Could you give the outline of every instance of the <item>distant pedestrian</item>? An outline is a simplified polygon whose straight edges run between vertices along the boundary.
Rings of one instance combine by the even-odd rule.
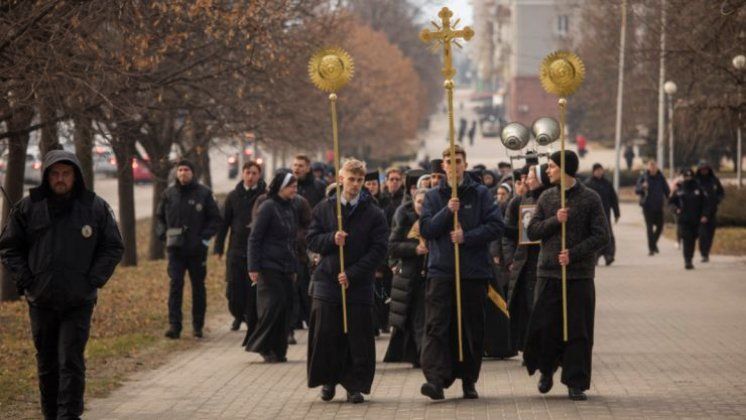
[[[246,350],[259,353],[266,362],[285,362],[288,345],[288,324],[292,315],[293,301],[293,282],[297,272],[298,261],[295,249],[298,221],[293,204],[293,200],[297,193],[297,181],[291,172],[283,172],[276,174],[269,186],[267,198],[260,206],[253,221],[248,247],[248,268],[251,281],[257,288],[258,324],[246,344]]]
[[[690,169],[683,170],[683,182],[677,185],[676,190],[670,195],[669,204],[676,215],[677,226],[682,238],[683,244],[683,252],[685,263],[685,268],[688,270],[694,268],[692,261],[696,242],[703,225],[705,225],[709,222],[708,215],[712,213],[711,209],[712,203],[705,190],[700,185],[695,178],[694,172]]]
[[[617,223],[620,217],[620,212],[617,194],[612,185],[604,176],[605,172],[603,166],[598,163],[594,163],[592,170],[592,175],[586,182],[586,186],[595,191],[600,196],[606,217],[609,224],[609,242],[598,255],[599,259],[602,255],[607,266],[612,264],[615,258],[615,241],[612,227],[613,223]],[[614,220],[612,224],[611,214],[612,210],[614,214]]]
[[[463,143],[463,139],[466,134],[468,121],[464,118],[460,118],[459,122],[458,137],[458,141],[459,143]]]
[[[578,154],[580,158],[584,158],[587,153],[587,141],[584,135],[578,135],[577,134],[576,139]]]
[[[707,219],[706,223],[701,224],[699,235],[699,249],[701,254],[702,262],[705,263],[709,262],[709,256],[714,238],[717,223],[716,219],[718,207],[726,195],[719,179],[714,173],[711,167],[706,161],[701,161],[696,172],[695,178],[704,192],[706,193],[710,200],[709,213],[705,215]]]
[[[632,170],[635,153],[632,144],[628,143],[625,146],[624,152],[624,156],[626,163],[628,172]]]
[[[639,203],[642,208],[646,226],[649,255],[652,256],[659,252],[657,243],[663,230],[664,222],[663,209],[670,194],[670,189],[664,176],[658,168],[655,160],[652,159],[648,161],[647,168],[640,176],[637,181],[635,189],[635,193],[640,197]]]
[[[474,120],[471,125],[468,131],[469,143],[470,146],[473,146],[476,132],[476,120]]]
[[[45,419],[78,419],[84,412],[85,366],[84,353],[89,336],[93,311],[97,300],[97,290],[106,284],[123,255],[123,242],[112,211],[106,202],[86,187],[79,161],[73,153],[61,150],[52,150],[45,155],[42,168],[42,183],[11,209],[7,225],[0,236],[0,260],[14,279],[19,293],[24,294],[28,303],[32,337],[36,351],[36,359],[42,412]]]
[[[210,240],[217,232],[221,223],[221,217],[211,190],[194,179],[194,165],[189,160],[182,160],[176,164],[176,183],[164,191],[156,213],[156,231],[160,239],[166,242],[168,261],[168,273],[170,280],[168,304],[169,326],[165,336],[172,339],[179,339],[182,328],[182,308],[184,277],[188,270],[192,291],[192,315],[193,335],[198,338],[202,338],[206,307],[206,291],[205,284],[207,249]]]

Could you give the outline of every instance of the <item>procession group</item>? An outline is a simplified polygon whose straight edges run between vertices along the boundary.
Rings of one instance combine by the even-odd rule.
[[[376,366],[375,336],[391,332],[384,362],[409,362],[425,374],[420,393],[434,400],[444,399],[444,390],[460,378],[464,399],[478,398],[476,387],[483,357],[510,358],[521,352],[529,374],[540,372],[538,390],[544,394],[552,388],[555,371],[562,366],[561,380],[572,400],[584,400],[590,386],[595,296],[593,280],[596,263],[610,243],[608,214],[599,195],[577,179],[578,155],[567,150],[564,175],[560,170],[561,151],[553,154],[544,165],[532,160],[516,171],[504,162],[496,173],[481,166],[469,169],[465,150],[457,147],[419,169],[388,168],[382,176],[355,158],[346,159],[337,175],[300,154],[289,169],[278,169],[267,186],[262,180],[262,167],[254,161],[243,165],[242,179],[226,199],[221,214],[208,189],[194,182],[189,162],[179,162],[176,185],[166,192],[159,207],[158,228],[169,245],[169,275],[171,279],[168,338],[179,338],[182,330],[181,299],[185,271],[189,271],[193,289],[193,333],[200,338],[204,320],[204,262],[210,237],[216,235],[214,253],[226,259],[227,296],[235,330],[246,324],[245,350],[258,353],[266,363],[285,363],[289,344],[295,344],[293,330],[308,326],[307,370],[309,387],[321,387],[321,400],[332,401],[340,384],[345,391],[347,401],[360,404],[371,391]],[[569,338],[563,340],[561,273],[566,267]],[[459,244],[461,326],[459,330],[454,245]],[[567,205],[560,209],[559,182],[565,176]],[[567,223],[567,249],[561,249],[561,223]],[[455,171],[456,198],[451,198],[450,170]],[[343,252],[344,270],[340,269],[340,248]],[[337,214],[337,186],[341,195]]]

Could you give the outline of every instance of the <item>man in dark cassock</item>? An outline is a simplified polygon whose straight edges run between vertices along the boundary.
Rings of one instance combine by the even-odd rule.
[[[620,213],[617,193],[614,189],[612,184],[604,176],[604,168],[600,163],[594,163],[592,170],[592,176],[586,182],[586,186],[595,191],[601,199],[606,217],[609,223],[609,228],[610,240],[606,247],[603,248],[598,257],[603,256],[607,266],[613,263],[615,256],[615,241],[612,226],[611,212],[614,211],[614,223],[618,222],[620,217]]]
[[[502,243],[504,259],[509,271],[509,280],[507,291],[511,330],[511,345],[515,351],[523,351],[527,327],[534,301],[537,265],[540,248],[540,244],[521,243],[520,238],[525,229],[527,221],[521,214],[521,205],[535,205],[542,192],[551,186],[547,172],[547,164],[537,165],[525,166],[525,185],[527,192],[512,199],[508,206],[505,216],[506,228]]]
[[[523,356],[530,376],[537,370],[542,374],[537,387],[541,393],[547,393],[552,388],[554,371],[561,365],[562,369],[561,381],[568,387],[569,398],[573,400],[587,400],[585,392],[590,387],[595,305],[594,279],[597,254],[609,241],[608,225],[599,195],[574,178],[580,161],[573,151],[565,151],[565,174],[560,173],[561,151],[551,154],[548,169],[549,179],[556,186],[543,192],[538,200],[535,212],[528,226],[528,239],[541,242],[538,265],[535,305],[530,319]],[[566,267],[567,287],[568,340],[563,342],[562,266]],[[566,208],[560,208],[560,181],[565,176],[566,194]],[[561,248],[561,225],[566,222],[566,249]]]
[[[387,252],[388,228],[383,212],[375,204],[369,192],[362,187],[366,173],[364,163],[352,159],[345,162],[340,172],[343,230],[339,231],[337,226],[336,197],[325,199],[314,208],[311,225],[307,237],[309,250],[319,254],[321,258],[313,274],[312,301],[309,326],[307,362],[308,387],[322,386],[321,399],[328,402],[334,398],[336,385],[340,384],[346,389],[348,402],[359,403],[364,401],[363,393],[369,395],[375,371],[374,304],[375,270],[383,262]],[[348,333],[344,333],[341,294],[342,286],[346,291]],[[339,246],[344,248],[345,271],[340,272]]]
[[[399,168],[391,167],[386,170],[384,190],[381,194],[380,206],[384,211],[388,225],[390,226],[393,219],[393,214],[402,202],[405,196],[404,179],[403,173]]]
[[[465,150],[456,146],[455,155],[451,156],[449,148],[443,152],[444,168],[447,173],[454,165],[458,198],[451,198],[451,184],[444,182],[426,194],[420,222],[420,233],[426,239],[429,252],[426,291],[426,323],[421,362],[427,382],[421,386],[421,393],[433,399],[444,399],[443,389],[450,386],[457,378],[461,378],[464,398],[479,398],[474,385],[478,379],[482,361],[485,316],[484,309],[488,282],[493,275],[488,248],[490,242],[499,239],[504,227],[501,214],[487,188],[465,175],[467,165]],[[455,272],[454,243],[458,243],[460,248],[460,261],[463,345],[463,362],[459,361],[456,306],[454,280]],[[454,229],[454,213],[458,214],[459,228]]]
[[[51,150],[44,155],[41,185],[29,191],[29,195],[13,206],[0,238],[0,260],[14,279],[19,294],[25,295],[30,319],[30,330],[36,352],[36,361],[42,412],[45,419],[79,419],[84,410],[85,371],[85,350],[89,336],[92,316],[97,300],[97,291],[108,282],[123,254],[124,248],[114,215],[109,205],[85,185],[79,160],[73,153],[62,150]],[[14,356],[26,359],[25,351]],[[13,418],[8,412],[1,417]],[[3,319],[3,327],[7,328],[7,321]]]
[[[262,178],[262,169],[260,165],[252,160],[244,164],[242,170],[242,179],[228,195],[225,200],[223,212],[223,218],[215,239],[214,252],[219,258],[223,257],[226,237],[230,229],[230,236],[226,260],[226,296],[228,300],[228,307],[233,319],[231,330],[236,331],[240,328],[241,322],[246,323],[249,334],[255,326],[257,320],[256,303],[256,289],[251,287],[251,283],[248,276],[247,259],[247,245],[251,227],[253,206],[257,197],[265,193],[266,185]]]
[[[292,171],[298,182],[298,194],[305,198],[311,207],[312,208],[324,198],[325,190],[325,183],[321,180],[317,179],[315,175],[311,171],[311,163],[309,158],[304,155],[297,155],[294,159],[292,167]]]

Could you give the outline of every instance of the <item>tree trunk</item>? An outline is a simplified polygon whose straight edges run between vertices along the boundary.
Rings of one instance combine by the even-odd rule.
[[[134,192],[134,182],[132,168],[132,161],[134,150],[134,141],[131,133],[119,128],[111,144],[116,158],[118,171],[119,224],[125,249],[121,265],[126,266],[137,266],[137,259],[136,222]]]
[[[90,117],[81,116],[74,119],[75,132],[74,133],[75,148],[76,154],[81,164],[84,181],[88,189],[94,190],[94,178],[92,152],[93,146],[93,138],[92,123]]]
[[[41,131],[41,137],[39,146],[42,159],[50,149],[56,148],[59,144],[59,140],[57,122],[42,126]],[[42,102],[40,105],[40,116],[42,123],[54,120],[56,117],[56,110],[52,105]]]
[[[149,254],[149,260],[157,260],[165,258],[164,242],[157,236],[155,218],[157,213],[157,209],[162,197],[163,193],[168,186],[168,178],[170,171],[170,166],[165,160],[166,164],[151,164],[151,170],[153,174],[152,192],[153,196],[152,205],[152,221],[150,231]]]
[[[9,142],[8,158],[4,182],[4,188],[8,196],[2,198],[3,203],[2,212],[2,228],[7,224],[8,216],[13,204],[19,201],[23,196],[26,153],[29,137],[28,133],[10,137]],[[19,299],[14,279],[1,263],[0,265],[0,301],[10,301]],[[7,128],[10,132],[24,129],[30,125],[34,114],[31,109],[16,112],[12,118],[7,121]]]

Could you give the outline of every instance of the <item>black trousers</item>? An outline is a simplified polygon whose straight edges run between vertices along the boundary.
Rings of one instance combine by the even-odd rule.
[[[264,354],[272,354],[283,359],[287,355],[288,342],[287,327],[292,314],[293,284],[293,273],[284,273],[277,271],[267,270],[261,272],[259,280],[256,287],[257,291],[257,299],[258,321],[256,327],[251,335],[247,335],[246,350]]]
[[[714,238],[716,227],[716,219],[714,215],[708,222],[699,225],[699,245],[700,253],[702,257],[708,257],[711,249]]]
[[[510,303],[509,309],[510,317],[510,339],[511,345],[514,351],[523,351],[528,325],[534,302],[536,279],[535,275],[536,271],[524,265],[519,276],[515,286],[518,289],[514,292],[514,296]]]
[[[301,262],[296,279],[293,283],[293,300],[292,317],[289,323],[289,330],[299,329],[303,329],[303,322],[309,323],[310,305],[309,291],[310,273],[308,265]]]
[[[562,287],[561,279],[551,278],[539,278],[537,285],[539,292],[529,323],[529,328],[523,355],[528,371],[531,376],[537,370],[546,375],[552,375],[558,366],[562,367],[561,382],[569,387],[585,390],[590,388],[591,376],[594,318],[595,314],[595,289],[593,279],[567,279],[568,318],[568,342],[563,342]]]
[[[647,235],[649,251],[653,252],[657,250],[657,243],[663,230],[664,222],[663,211],[662,209],[656,210],[651,210],[643,209],[643,213],[646,226]]]
[[[421,365],[427,381],[447,388],[459,377],[465,382],[475,383],[478,379],[481,367],[484,344],[485,303],[488,279],[461,279],[463,362],[459,362],[457,321],[454,279],[450,278],[428,278],[426,283],[425,332],[421,357]]]
[[[205,287],[206,267],[206,246],[205,249],[200,255],[192,256],[184,256],[173,252],[169,252],[168,257],[168,266],[167,270],[170,278],[170,287],[168,303],[169,315],[169,324],[180,332],[182,328],[182,307],[184,283],[184,276],[188,271],[192,290],[192,323],[195,330],[200,329],[204,326],[204,322],[206,307],[206,291]]]
[[[682,238],[683,246],[683,254],[685,263],[691,263],[692,261],[699,233],[701,230],[700,224],[689,224],[679,223],[677,226]],[[702,246],[702,241],[700,238],[700,249]]]
[[[340,384],[349,392],[358,392],[369,394],[374,377],[376,363],[375,358],[374,317],[372,305],[365,305],[348,302],[348,333],[344,334],[341,304],[332,303],[312,298],[308,338],[307,363],[308,386],[311,388],[323,385],[333,385]]]
[[[28,305],[33,339],[35,345],[42,411],[45,419],[78,419],[84,411],[85,367],[84,351],[88,340],[94,302],[86,305],[67,309],[55,309]]]
[[[226,259],[226,295],[229,311],[234,318],[247,324],[248,331],[253,331],[257,321],[257,308],[256,288],[251,286],[251,282],[248,276],[247,260],[245,256],[231,256]]]
[[[603,256],[606,261],[614,260],[616,248],[615,245],[615,239],[613,231],[613,223],[611,219],[607,218],[609,222],[608,224],[609,232],[609,241],[605,247],[600,251],[598,255],[599,257]],[[657,235],[660,236],[660,233]],[[657,238],[656,241],[657,244]]]

